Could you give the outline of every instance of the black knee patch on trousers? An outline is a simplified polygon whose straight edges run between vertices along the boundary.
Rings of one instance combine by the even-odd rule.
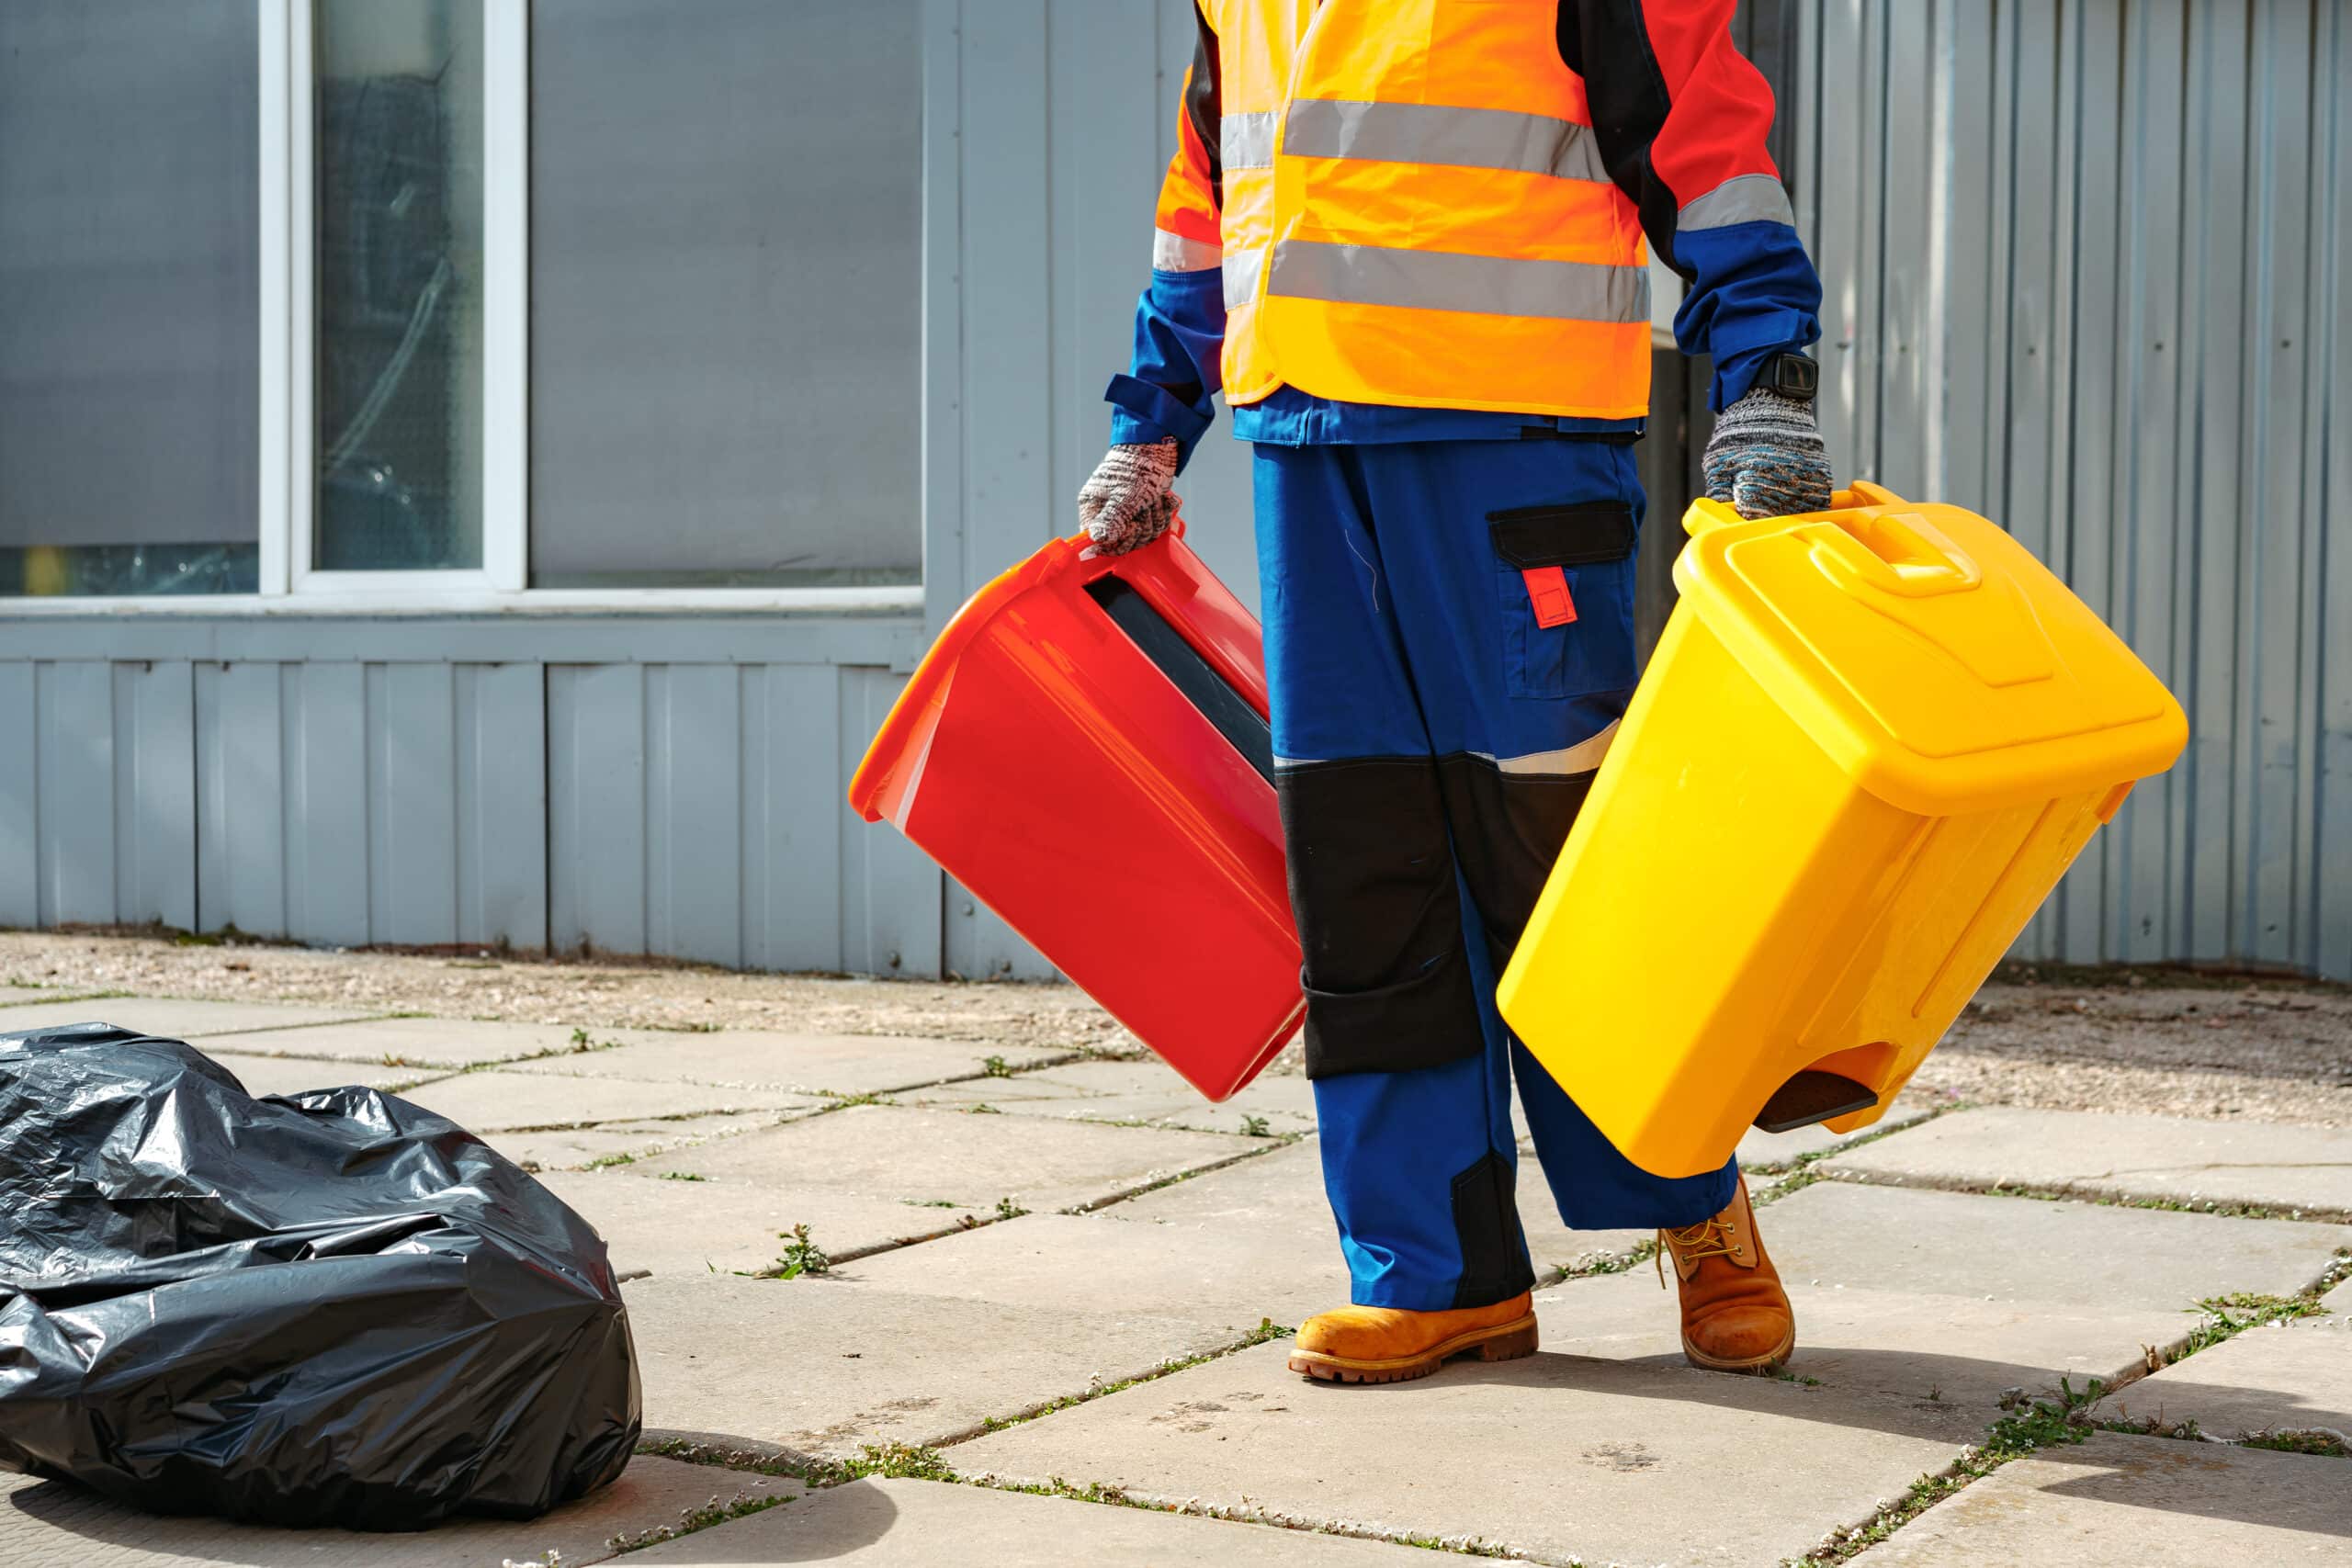
[[[1482,1050],[1475,994],[1465,956],[1454,859],[1436,764],[1429,758],[1385,758],[1293,765],[1276,775],[1292,902],[1302,944],[1306,1067],[1310,1078],[1368,1071],[1407,1071],[1459,1060]]]
[[[1452,1185],[1453,1214],[1464,1266],[1453,1305],[1458,1310],[1489,1305],[1510,1298],[1532,1287],[1534,1274],[1515,1205],[1513,1168],[1500,1155],[1491,1151],[1455,1178]]]
[[[1508,773],[1487,758],[1455,753],[1437,761],[1441,791],[1464,877],[1476,906],[1498,977],[1509,962],[1592,784],[1594,773],[1562,775]]]

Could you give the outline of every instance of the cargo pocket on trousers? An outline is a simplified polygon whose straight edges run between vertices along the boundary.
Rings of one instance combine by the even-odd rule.
[[[1634,510],[1628,502],[1612,500],[1512,508],[1487,513],[1496,557],[1507,693],[1516,698],[1563,698],[1622,690],[1635,682],[1633,604],[1635,528]]]

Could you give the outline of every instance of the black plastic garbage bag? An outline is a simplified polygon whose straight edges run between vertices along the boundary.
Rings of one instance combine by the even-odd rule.
[[[395,1097],[357,1087],[254,1100],[229,1071],[184,1043],[94,1024],[0,1036],[0,1466],[79,1482],[139,1507],[294,1525],[413,1530],[460,1512],[527,1518],[615,1479],[628,1463],[640,1428],[639,1382],[628,1326],[603,1240],[544,1187],[460,1127]]]

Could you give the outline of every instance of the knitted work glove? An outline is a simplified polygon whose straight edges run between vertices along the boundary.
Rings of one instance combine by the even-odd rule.
[[[1816,425],[1813,403],[1788,399],[1761,387],[1747,393],[1719,415],[1702,460],[1708,497],[1730,503],[1743,518],[1753,519],[1820,511],[1829,506],[1833,488],[1831,465]]]
[[[1178,445],[1172,438],[1148,445],[1114,445],[1077,496],[1080,521],[1101,554],[1120,555],[1151,542],[1168,529],[1180,502],[1170,491],[1179,464]]]

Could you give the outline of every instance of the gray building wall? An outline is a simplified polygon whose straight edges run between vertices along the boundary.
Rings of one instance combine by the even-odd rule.
[[[1187,0],[932,0],[924,30],[922,492],[928,603],[910,615],[151,614],[0,618],[1,925],[153,921],[331,942],[472,943],[654,953],[753,967],[975,976],[1044,973],[1037,956],[889,830],[855,822],[842,801],[849,773],[928,637],[971,589],[1069,524],[1069,499],[1102,451],[1102,383],[1123,361],[1192,28]],[[2119,626],[2188,705],[2196,739],[2175,773],[2141,790],[2028,935],[2026,951],[2071,958],[2260,962],[2352,978],[2352,639],[2334,606],[2352,602],[2352,418],[2346,418],[2352,5],[1914,5],[1905,0],[1794,0],[1742,19],[1751,51],[1793,56],[1789,173],[1827,287],[1825,422],[1844,469],[1978,509],[2011,526]],[[1245,453],[1216,435],[1180,482],[1196,546],[1254,601]],[[1704,420],[1690,376],[1666,375],[1651,451],[1653,563],[1663,564]]]
[[[1795,197],[1826,287],[1823,418],[1835,454],[1900,492],[1962,503],[2004,524],[2115,626],[2181,699],[2192,725],[2189,752],[2167,776],[2143,784],[2027,932],[2024,953],[2075,961],[2178,959],[2277,965],[2352,980],[2352,5],[2344,0],[2120,0],[2022,5],[1975,0],[1802,0]]]

